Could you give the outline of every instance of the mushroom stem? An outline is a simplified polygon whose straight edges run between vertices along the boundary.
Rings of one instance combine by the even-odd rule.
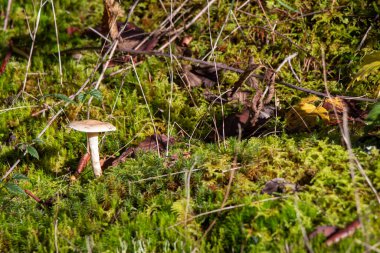
[[[94,173],[96,177],[100,177],[102,175],[102,171],[99,158],[98,139],[98,134],[100,133],[87,133],[91,156],[92,168],[93,166]]]

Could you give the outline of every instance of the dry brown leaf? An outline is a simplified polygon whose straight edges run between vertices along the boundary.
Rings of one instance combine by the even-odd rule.
[[[173,144],[174,142],[174,138],[170,137],[169,139],[165,134],[155,135],[155,134],[149,137],[148,137],[143,141],[139,143],[137,147],[133,148],[127,148],[119,157],[111,159],[110,160],[105,162],[104,167],[115,166],[116,166],[120,163],[125,162],[127,158],[136,155],[136,153],[141,152],[156,151],[163,152],[166,148],[167,144]]]

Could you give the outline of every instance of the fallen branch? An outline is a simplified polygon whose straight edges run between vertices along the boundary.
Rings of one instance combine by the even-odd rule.
[[[24,192],[38,203],[43,204],[43,201],[32,193],[32,192],[26,189],[25,188]]]
[[[217,69],[226,70],[242,74],[246,71],[242,69],[235,68],[223,63],[214,62],[210,62],[190,57],[159,52],[157,51],[150,51],[127,49],[117,49],[117,51],[138,55],[142,55],[162,57],[168,58],[173,57],[179,59],[185,60],[206,66],[216,67]],[[313,90],[305,88],[292,84],[279,80],[276,83],[304,92],[315,95],[328,98],[330,96],[326,93],[320,92]],[[358,101],[371,102],[375,103],[379,101],[379,99],[374,99],[362,97],[357,97],[338,95],[334,96],[347,100],[354,100]],[[69,53],[86,50],[97,50],[95,51],[102,49],[99,47],[84,47],[80,48],[70,49],[60,52],[63,53]],[[263,75],[251,74],[250,77],[254,77],[262,80],[266,77]]]
[[[189,57],[158,52],[159,51],[147,51],[128,49],[117,50],[124,52],[132,54],[143,55],[163,57],[174,57],[180,59],[189,61],[203,65],[216,67],[217,69],[221,69],[235,72],[241,74],[242,74],[246,71],[241,69],[232,67],[222,63],[218,63],[205,61]],[[320,92],[305,88],[299,86],[284,82],[280,80],[275,83],[281,84],[290,88],[294,89],[319,96],[324,97],[330,97],[327,93]],[[374,99],[361,97],[355,97],[339,95],[335,96],[346,100],[353,100],[369,102],[378,102],[378,99]],[[263,75],[252,74],[249,76],[263,80],[266,77]]]

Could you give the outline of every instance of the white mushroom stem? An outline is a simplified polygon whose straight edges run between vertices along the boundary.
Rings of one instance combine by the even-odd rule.
[[[87,133],[90,150],[92,166],[96,177],[100,177],[102,175],[102,171],[100,163],[99,155],[98,140],[98,134],[100,133]]]

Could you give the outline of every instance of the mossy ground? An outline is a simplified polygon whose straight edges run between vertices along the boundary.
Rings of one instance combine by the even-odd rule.
[[[362,175],[354,168],[356,178],[352,180],[348,153],[341,143],[338,127],[320,124],[312,133],[286,133],[284,118],[273,120],[279,132],[276,136],[258,137],[242,140],[231,138],[219,143],[206,143],[202,140],[213,128],[213,120],[222,118],[220,103],[209,104],[203,96],[203,89],[197,88],[190,92],[180,83],[170,83],[170,59],[147,57],[133,70],[124,71],[117,75],[105,78],[100,87],[101,100],[94,99],[91,105],[77,100],[67,105],[55,94],[73,95],[90,76],[90,83],[97,81],[100,72],[92,72],[100,56],[94,51],[83,51],[80,61],[67,54],[62,55],[63,85],[60,84],[56,39],[50,1],[46,3],[42,11],[30,70],[23,95],[15,99],[23,84],[28,59],[15,52],[0,79],[0,141],[0,174],[4,175],[20,157],[21,161],[14,171],[0,186],[0,252],[54,252],[57,246],[60,252],[84,251],[103,252],[191,252],[196,249],[202,252],[306,252],[303,230],[309,233],[322,224],[343,227],[360,216],[363,226],[351,237],[329,247],[324,244],[322,235],[309,243],[315,252],[361,252],[365,249],[361,243],[374,244],[380,240],[379,204]],[[258,62],[275,68],[290,54],[298,52],[299,56],[292,60],[292,66],[306,88],[323,91],[322,47],[325,51],[329,89],[331,93],[375,97],[379,76],[373,76],[347,87],[358,67],[361,58],[365,53],[380,49],[378,24],[373,19],[379,8],[374,2],[354,1],[309,1],[262,1],[265,13],[254,0],[239,11],[240,2],[218,1],[185,33],[194,37],[190,47],[195,58],[203,58],[211,48],[210,34],[214,41],[222,30],[218,45],[211,59],[244,69],[250,55]],[[69,180],[85,150],[86,135],[70,130],[66,125],[72,120],[86,118],[88,110],[92,118],[112,122],[119,131],[106,135],[101,142],[101,153],[105,156],[118,155],[122,146],[132,146],[157,131],[165,134],[169,131],[176,141],[169,149],[169,157],[159,156],[154,152],[142,152],[115,167],[108,168],[102,177],[95,179],[90,167],[75,181]],[[79,47],[100,45],[100,41],[85,38],[78,33],[69,36],[65,30],[71,26],[83,30],[89,26],[95,27],[101,20],[102,2],[64,0],[55,3],[61,50]],[[16,47],[28,53],[31,43],[25,20],[33,27],[37,19],[39,2],[20,1],[12,5],[10,28],[1,34],[1,60],[7,52],[7,44],[11,39]],[[153,31],[168,14],[155,1],[138,3],[132,18],[133,22],[147,31]],[[380,154],[376,148],[368,153],[357,147],[354,152],[376,190],[380,191]],[[273,196],[261,193],[265,183],[274,178],[282,178],[299,186],[297,192],[289,191]],[[284,113],[306,94],[278,85],[275,92]],[[5,183],[16,183],[23,189],[27,189],[43,200],[51,199],[52,207],[44,207],[27,196],[6,191]],[[223,72],[220,80],[222,93],[238,79],[237,73]],[[231,209],[212,212],[221,208],[228,186],[231,170],[235,170],[229,196],[225,205]],[[298,83],[287,65],[279,75],[285,82]],[[204,1],[193,1],[186,6],[194,13],[206,6]],[[59,109],[63,111],[41,137],[36,138]],[[31,146],[38,150],[39,160],[30,153],[23,157],[24,148]],[[355,141],[363,132],[360,125],[352,126],[352,137]],[[372,24],[372,29],[362,48],[357,49],[367,29]],[[24,174],[29,180],[11,179],[16,174]],[[131,64],[127,64],[107,70],[106,75]],[[232,105],[225,105],[225,114],[236,110]],[[30,115],[44,108],[49,109],[35,117]],[[123,6],[127,11],[132,1],[123,1]],[[205,235],[207,229],[215,219],[215,226]],[[300,17],[299,11],[315,14]],[[270,26],[276,26],[277,33],[270,33]],[[360,107],[365,110],[369,104],[362,103]],[[163,1],[169,11],[171,4]],[[92,91],[90,84],[84,91]],[[1,7],[0,12],[5,14],[5,7]],[[10,140],[10,133],[17,140]]]

